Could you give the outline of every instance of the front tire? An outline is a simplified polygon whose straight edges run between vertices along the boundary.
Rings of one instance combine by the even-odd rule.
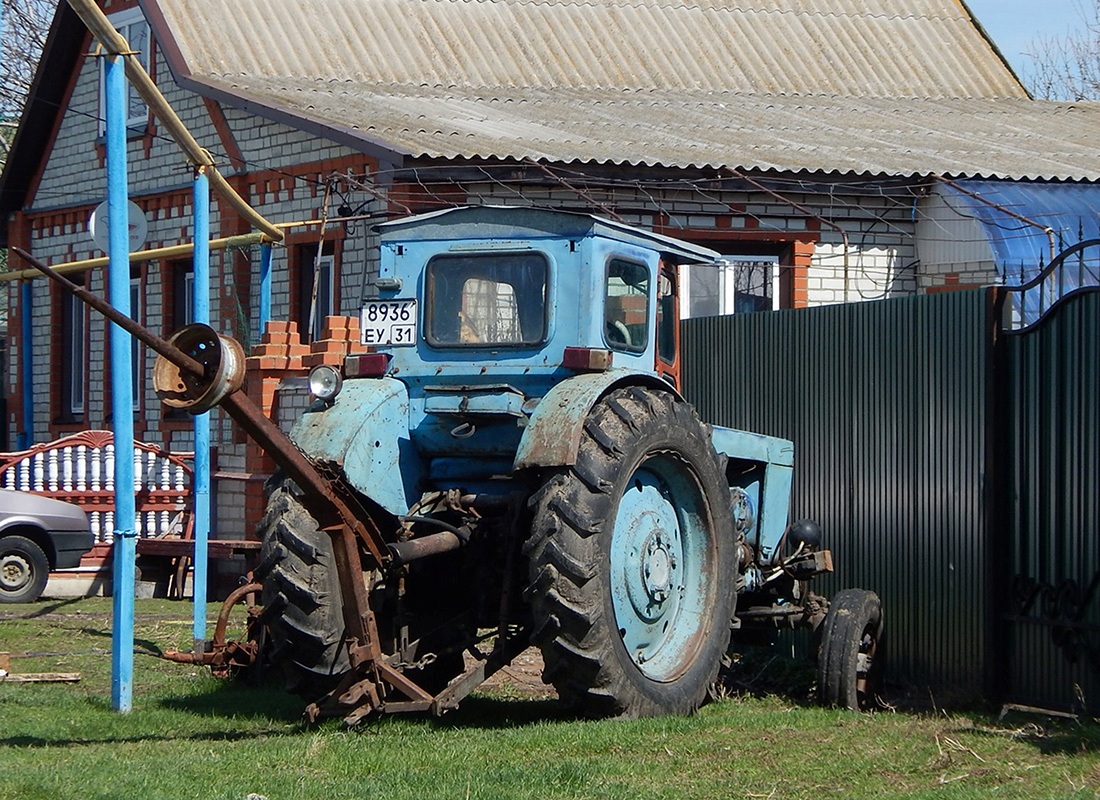
[[[261,528],[262,540],[260,565],[254,574],[263,585],[262,604],[270,613],[268,624],[272,646],[271,661],[286,672],[290,689],[312,700],[332,689],[340,677],[350,669],[346,650],[342,600],[331,537],[323,531],[301,502],[295,484],[285,479],[271,491]]]
[[[531,585],[528,591],[535,624],[534,639],[544,654],[546,681],[554,685],[563,701],[588,713],[639,716],[692,713],[705,701],[728,645],[734,597],[733,533],[728,489],[708,432],[689,405],[662,391],[633,387],[612,391],[598,402],[585,422],[576,464],[552,476],[532,499],[535,521],[525,550],[530,560]]]
[[[823,705],[854,710],[868,710],[877,706],[881,679],[883,654],[881,650],[883,619],[880,599],[874,592],[858,589],[840,591],[831,599],[826,617],[822,624],[820,645],[818,655],[818,684],[819,700]]]
[[[0,603],[26,603],[38,600],[45,588],[48,580],[49,564],[47,557],[39,545],[24,536],[12,535],[0,538]]]

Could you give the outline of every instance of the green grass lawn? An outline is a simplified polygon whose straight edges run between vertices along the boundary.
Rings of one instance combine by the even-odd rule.
[[[561,714],[551,700],[526,698],[505,688],[476,695],[447,717],[404,716],[379,719],[348,732],[336,720],[312,729],[300,723],[302,702],[275,687],[253,688],[212,678],[202,669],[169,663],[154,655],[162,649],[190,647],[190,605],[159,600],[137,601],[134,711],[123,716],[110,710],[110,600],[88,599],[0,607],[0,650],[13,653],[13,672],[81,672],[78,684],[0,684],[0,764],[3,768],[2,800],[93,800],[97,798],[216,798],[285,800],[331,798],[630,798],[1012,797],[1100,797],[1100,727],[1095,723],[1055,723],[1040,717],[994,717],[932,713],[880,713],[864,715],[818,709],[782,697],[732,698],[707,706],[695,717],[632,721],[580,721]]]

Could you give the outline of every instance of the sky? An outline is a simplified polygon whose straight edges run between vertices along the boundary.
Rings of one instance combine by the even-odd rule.
[[[1084,2],[1091,4],[1091,0],[965,0],[971,11],[998,46],[1018,74],[1027,71],[1029,44],[1039,37],[1049,37],[1063,35],[1080,24],[1081,17],[1079,10]]]

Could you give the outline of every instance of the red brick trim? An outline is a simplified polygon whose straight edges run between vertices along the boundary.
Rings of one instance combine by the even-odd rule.
[[[247,172],[247,166],[242,152],[220,104],[212,98],[204,97],[203,101],[223,148],[229,159],[232,169],[238,172]]]

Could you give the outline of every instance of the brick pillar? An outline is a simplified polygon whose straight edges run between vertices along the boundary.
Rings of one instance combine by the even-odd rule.
[[[341,365],[346,356],[367,352],[367,348],[360,344],[359,321],[357,317],[327,316],[324,321],[321,338],[308,345],[302,345],[296,322],[270,321],[258,344],[246,360],[246,392],[269,419],[277,422],[277,390],[286,378],[304,376],[310,369],[320,364]],[[246,530],[255,530],[264,515],[263,483],[277,468],[275,460],[250,439],[246,446],[245,467],[250,476],[245,491]]]
[[[808,240],[797,240],[793,243],[792,252],[792,282],[791,287],[793,308],[805,308],[808,304],[808,272],[815,249],[815,242]]]
[[[303,357],[310,353],[310,348],[302,344],[296,322],[270,321],[261,337],[261,341],[246,359],[246,393],[268,418],[277,422],[277,391],[281,383],[289,377],[302,376],[308,368],[303,365]],[[245,518],[246,530],[254,530],[261,520],[264,512],[263,483],[275,470],[277,465],[272,457],[261,449],[257,443],[249,438],[245,453],[245,468],[250,477],[245,488]]]

